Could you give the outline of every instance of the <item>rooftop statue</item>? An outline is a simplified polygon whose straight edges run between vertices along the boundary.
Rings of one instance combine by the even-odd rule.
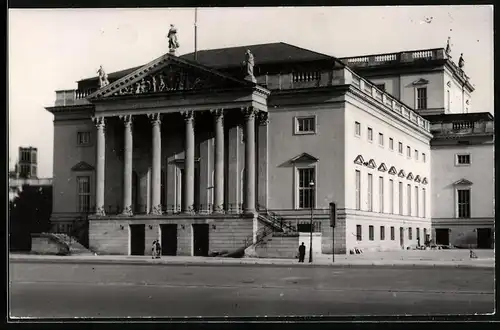
[[[463,53],[462,53],[459,59],[458,65],[461,70],[464,66],[465,62],[463,58]]]
[[[256,79],[253,71],[255,63],[254,61],[254,57],[250,50],[247,49],[246,54],[246,58],[244,62],[245,66],[246,64],[246,69],[247,73],[245,79],[249,80],[253,82],[256,82]]]
[[[451,59],[451,48],[450,41],[451,37],[448,37],[445,52],[447,56],[447,57]]]
[[[105,86],[109,85],[108,75],[106,73],[101,65],[98,71],[97,72],[99,76],[99,87],[101,88]]]
[[[172,24],[170,25],[170,29],[167,36],[169,40],[169,49],[170,53],[175,53],[176,49],[179,48],[179,43],[177,37],[177,31],[176,27]]]

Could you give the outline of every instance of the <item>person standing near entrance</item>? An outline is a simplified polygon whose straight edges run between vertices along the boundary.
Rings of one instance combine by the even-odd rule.
[[[303,264],[304,260],[306,251],[306,248],[303,241],[301,245],[300,244],[298,251],[299,249],[299,262],[302,262]]]
[[[159,241],[157,239],[156,244],[156,258],[160,258],[161,256],[161,245]]]
[[[152,247],[152,257],[153,259],[156,258],[158,253],[157,252],[157,240],[155,240],[154,242],[153,240]]]

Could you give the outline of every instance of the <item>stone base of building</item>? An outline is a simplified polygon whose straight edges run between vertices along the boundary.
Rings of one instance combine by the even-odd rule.
[[[199,215],[164,215],[106,216],[90,216],[89,221],[89,245],[90,249],[100,254],[117,255],[151,255],[153,242],[158,239],[162,248],[162,255],[195,256],[205,256],[238,250],[245,246],[245,243],[252,240],[255,217],[253,214]]]
[[[433,219],[432,232],[433,230],[434,243],[441,245],[448,245],[456,248],[477,249],[490,249],[494,248],[494,218],[487,218],[485,219],[455,219],[451,220],[439,219]]]

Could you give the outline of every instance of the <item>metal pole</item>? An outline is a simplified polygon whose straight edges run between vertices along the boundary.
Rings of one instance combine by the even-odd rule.
[[[194,39],[195,37],[194,44],[194,59],[196,62],[197,58],[197,8],[195,8],[195,14],[194,31]]]
[[[335,232],[335,227],[332,227],[332,263],[336,262],[335,261],[335,242],[334,244],[335,240],[334,238]]]
[[[313,224],[313,200],[314,202],[313,196],[314,182],[311,181],[310,183],[311,189],[311,210],[310,229],[310,237],[309,256],[309,263],[312,263],[313,259],[312,248],[312,242]]]

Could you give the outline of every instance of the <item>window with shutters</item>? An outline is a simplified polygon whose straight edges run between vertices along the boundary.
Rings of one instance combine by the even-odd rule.
[[[81,176],[77,177],[78,199],[78,211],[81,212],[88,212],[90,209],[90,196],[91,198],[90,190],[90,177],[88,176]]]
[[[299,208],[311,208],[315,207],[315,197],[314,195],[315,191],[315,168],[298,168],[298,199],[299,197],[298,204]],[[312,186],[311,183],[312,182],[314,183]]]
[[[457,197],[458,218],[470,218],[470,189],[458,189],[457,192]]]

